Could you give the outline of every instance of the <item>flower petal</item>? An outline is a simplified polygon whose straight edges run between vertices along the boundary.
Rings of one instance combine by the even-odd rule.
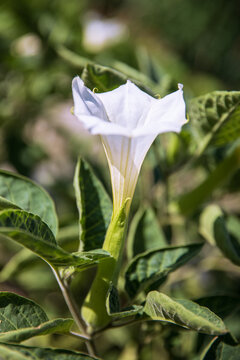
[[[78,77],[73,78],[72,86],[74,103],[74,114],[83,122],[85,122],[89,116],[93,116],[97,118],[101,119],[105,121],[108,121],[106,113],[104,106],[99,98],[90,90],[85,86],[83,81]],[[86,126],[88,128],[87,123]]]
[[[130,81],[128,80],[126,84],[122,85],[116,89],[105,93],[100,93],[96,94],[97,96],[103,103],[110,121],[117,124],[129,129],[133,129],[142,124],[143,124],[151,107],[152,103],[155,99],[146,93],[141,90],[135,85]]]
[[[113,196],[113,208],[115,213],[120,209],[127,197],[132,199],[141,167],[144,159],[149,148],[157,135],[151,135],[132,139],[128,137],[117,135],[108,136],[110,135],[101,137],[108,162],[111,175]]]
[[[185,115],[186,114],[185,103],[183,96],[182,88],[179,84],[179,90],[164,97],[164,98],[156,100],[153,104],[149,112],[145,123],[143,127],[139,127],[135,129],[132,136],[143,136],[149,134],[158,134],[172,131],[176,132],[180,132],[182,127],[187,121]]]

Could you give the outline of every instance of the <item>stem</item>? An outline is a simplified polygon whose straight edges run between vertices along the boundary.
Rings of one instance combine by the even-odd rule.
[[[111,258],[99,264],[97,273],[90,290],[84,302],[82,309],[82,315],[84,319],[89,326],[88,328],[89,332],[93,332],[94,330],[103,328],[111,322],[111,318],[108,314],[106,308],[106,296],[111,282],[116,286],[117,284],[120,268],[122,258],[124,241],[127,227],[127,216],[125,210],[129,200],[128,198],[118,213],[112,219],[107,232],[103,246],[103,249],[107,251],[111,254]]]
[[[63,295],[64,299],[73,318],[80,331],[82,332],[82,336],[79,334],[82,338],[84,338],[86,342],[86,346],[90,356],[95,356],[95,349],[93,341],[89,338],[85,331],[85,324],[81,317],[79,313],[76,305],[70,293],[68,288],[65,285],[59,274],[58,270],[53,267],[50,265],[51,268],[60,288]]]

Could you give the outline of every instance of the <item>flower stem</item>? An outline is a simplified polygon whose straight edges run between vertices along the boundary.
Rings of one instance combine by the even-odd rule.
[[[107,314],[106,305],[106,299],[108,290],[111,282],[116,286],[118,279],[123,252],[124,242],[127,226],[127,221],[126,206],[129,200],[128,198],[122,207],[112,219],[107,232],[103,246],[103,249],[107,251],[111,254],[111,258],[102,262],[98,266],[98,271],[82,308],[82,315],[88,326],[89,331],[91,332],[104,327],[111,321],[111,317]]]
[[[89,355],[94,356],[95,356],[95,347],[93,342],[94,341],[90,339],[86,333],[85,328],[85,324],[80,315],[77,307],[74,300],[71,295],[67,286],[65,286],[64,282],[61,277],[57,269],[56,269],[50,265],[50,266],[62,292],[64,299],[73,318],[75,322],[82,334],[82,338],[85,338],[85,341],[86,345]]]

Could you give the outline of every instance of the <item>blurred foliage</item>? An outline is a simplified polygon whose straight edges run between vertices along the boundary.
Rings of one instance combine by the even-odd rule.
[[[110,184],[106,162],[96,140],[88,137],[71,114],[71,79],[78,73],[89,87],[104,91],[112,89],[129,78],[152,95],[158,94],[162,96],[176,89],[177,82],[184,82],[190,120],[179,136],[175,134],[163,134],[155,142],[145,161],[132,207],[133,220],[129,232],[128,256],[152,248],[147,245],[147,239],[157,237],[161,243],[177,246],[204,239],[208,241],[200,255],[171,275],[160,290],[177,297],[198,299],[201,306],[207,302],[210,309],[221,314],[234,337],[240,339],[240,313],[235,296],[240,295],[239,270],[235,264],[239,261],[240,172],[239,165],[239,93],[212,92],[216,90],[239,90],[240,78],[240,52],[239,43],[240,29],[238,1],[152,0],[87,0],[52,1],[2,0],[0,4],[0,167],[31,177],[48,189],[55,200],[60,226],[58,241],[65,251],[78,251],[77,209],[72,182],[75,164],[79,153],[90,161],[97,175],[110,193]],[[205,351],[204,359],[217,358],[217,347],[230,351],[234,344],[228,339],[219,340],[208,350],[211,336],[151,321],[146,323],[107,331],[99,336],[98,349],[105,359],[159,359],[160,352],[163,360],[197,359]],[[36,256],[12,242],[2,241],[0,247],[1,289],[11,291],[36,299],[51,316],[69,316],[50,270]],[[116,19],[125,27],[122,36],[117,40],[94,49],[87,46],[86,32],[88,22],[95,18],[99,20]],[[83,350],[84,346],[78,340],[53,335],[42,338],[28,340],[27,346],[52,346]],[[77,274],[72,281],[72,290],[78,302],[82,302],[94,273],[91,268],[87,277],[82,273]],[[219,299],[210,301],[209,296],[227,295],[232,305],[222,314],[217,308]],[[123,291],[124,283],[121,278],[119,294],[123,306],[127,300]],[[217,217],[205,205],[217,206]],[[156,282],[150,290],[155,290],[161,284]],[[105,66],[114,67],[114,72]],[[227,249],[223,244],[227,238]]]

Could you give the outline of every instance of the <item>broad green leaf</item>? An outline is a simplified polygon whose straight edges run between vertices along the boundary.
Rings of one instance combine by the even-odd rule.
[[[106,232],[111,219],[112,209],[112,203],[102,184],[94,174],[91,168],[87,163],[87,162],[80,158],[78,161],[74,178],[74,185],[79,212],[80,232],[80,249],[87,251],[102,247]]]
[[[188,110],[190,118],[194,128],[198,130],[198,136],[201,140],[200,145],[200,154],[212,141],[220,145],[225,144],[236,139],[240,136],[239,118],[240,96],[240,92],[236,91],[216,91],[211,93],[195,98],[190,101]]]
[[[147,296],[146,302],[144,308],[144,312],[153,320],[164,321],[172,323],[193,330],[203,333],[214,335],[219,335],[227,333],[225,325],[221,319],[207,308],[203,307],[192,301],[183,299],[185,300],[174,299],[162,293],[155,291],[151,291]]]
[[[7,210],[0,212],[0,238],[7,239],[9,238],[17,242],[32,251],[52,265],[59,266],[76,266],[82,270],[95,265],[101,260],[105,259],[109,254],[102,250],[97,250],[90,252],[69,253],[65,251],[57,245],[53,235],[47,225],[41,221],[41,219],[37,216],[26,212],[22,210]]]
[[[121,319],[121,318],[130,317],[134,316],[140,313],[143,308],[143,306],[139,305],[133,305],[128,307],[121,310],[120,309],[120,305],[118,293],[117,289],[111,284],[107,295],[106,306],[108,315],[114,318]]]
[[[135,297],[137,293],[144,290],[154,283],[166,278],[168,274],[183,265],[199,252],[202,246],[202,243],[196,243],[187,245],[172,247],[168,247],[147,251],[135,257],[130,263],[126,271],[125,276],[125,288],[128,294],[131,298]]]
[[[239,225],[237,220],[228,222],[225,221],[223,213],[219,206],[215,205],[211,205],[206,208],[201,216],[200,221],[200,227],[199,231],[204,237],[214,245],[217,245],[225,256],[229,259],[235,264],[240,266],[240,235],[238,232],[238,227]],[[229,225],[230,231],[228,231],[228,223]]]
[[[103,92],[110,91],[118,87],[123,84],[127,81],[127,76],[111,68],[103,66],[96,64],[87,64],[82,73],[81,77],[87,87],[92,90],[96,87],[99,93]]]
[[[9,209],[18,209],[20,208],[8,200],[0,196],[0,210]]]
[[[240,164],[240,145],[232,151],[230,155],[225,158],[208,176],[201,184],[191,191],[181,197],[178,202],[178,206],[181,213],[185,215],[192,213],[205,201],[212,196],[213,191],[216,189],[229,179],[230,176],[239,168]]]
[[[0,342],[5,342],[18,343],[26,340],[33,337],[41,335],[45,335],[55,333],[68,333],[73,324],[73,320],[71,319],[55,319],[39,324],[38,326],[32,327],[21,328],[14,330],[1,333],[0,334]]]
[[[32,337],[39,335],[43,335],[53,333],[64,333],[68,332],[73,324],[73,319],[57,319],[49,321],[47,316],[40,306],[30,300],[16,294],[8,292],[0,292],[0,342],[20,342]]]
[[[207,307],[217,315],[221,318],[224,318],[228,316],[232,313],[239,309],[240,305],[240,297],[229,295],[218,295],[214,296],[211,296],[202,298],[195,300],[200,306],[204,306]]]
[[[231,334],[225,334],[227,335],[217,337],[213,339],[204,351],[204,352],[201,357],[200,360],[239,360],[240,349],[240,345],[238,345],[236,341],[232,338]]]
[[[159,225],[156,217],[153,210],[150,208],[144,208],[146,209],[141,209],[137,212],[132,221],[129,231],[127,246],[128,254],[128,258],[131,259],[138,254],[151,249],[157,248],[164,247],[168,245],[164,234]]]
[[[86,360],[97,359],[97,358],[78,352],[67,350],[62,349],[58,349],[40,348],[20,345],[6,344],[0,344],[0,348],[1,360]]]
[[[52,231],[55,236],[58,228],[58,221],[53,201],[44,189],[27,178],[16,174],[0,170],[0,196],[15,205],[15,207],[20,208],[24,210],[32,213],[39,216],[49,227]]]

